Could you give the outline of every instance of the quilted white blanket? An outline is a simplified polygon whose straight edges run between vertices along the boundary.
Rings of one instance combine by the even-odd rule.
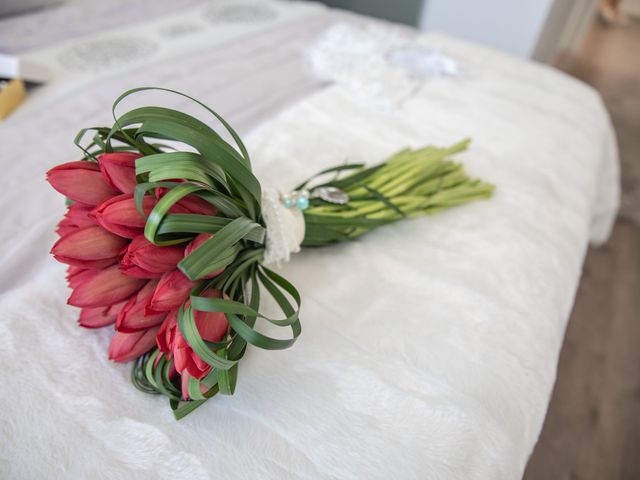
[[[344,15],[318,10],[304,19],[248,36],[241,45],[210,48],[113,77],[99,76],[72,91],[45,91],[29,109],[0,126],[0,203],[2,207],[0,249],[0,360],[3,372],[0,384],[0,478],[179,479],[183,478],[520,479],[541,428],[553,385],[558,356],[589,239],[600,243],[607,238],[618,205],[617,150],[608,118],[597,93],[556,71],[446,37],[400,33],[403,45],[417,48],[436,47],[461,66],[461,76],[419,79],[393,64],[380,78],[380,89],[359,96],[341,72],[327,88],[303,66],[318,33]],[[254,349],[246,354],[235,396],[215,398],[180,422],[175,422],[164,399],[139,393],[128,381],[129,366],[109,363],[105,354],[111,331],[86,331],[75,325],[77,311],[67,305],[63,269],[47,254],[63,204],[43,180],[45,170],[78,154],[70,142],[80,127],[109,122],[109,101],[129,85],[154,83],[177,87],[201,98],[246,129],[263,121],[246,136],[257,171],[263,182],[286,189],[316,170],[342,161],[375,162],[405,146],[447,145],[469,135],[474,141],[462,158],[471,173],[496,184],[494,199],[379,230],[352,244],[303,251],[281,270],[303,293],[303,335],[292,349],[274,353]],[[354,36],[370,35],[373,46],[389,33],[350,27]],[[400,81],[412,84],[399,99],[395,93]],[[274,116],[275,111],[301,97],[305,97]],[[280,49],[259,48],[268,41]]]

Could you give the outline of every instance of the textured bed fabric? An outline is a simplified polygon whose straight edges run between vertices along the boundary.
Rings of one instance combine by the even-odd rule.
[[[418,45],[436,44],[464,68],[465,76],[426,80],[408,100],[388,108],[355,97],[344,84],[314,78],[303,62],[316,36],[335,21],[353,18],[322,10],[300,22],[249,36],[241,45],[215,47],[121,76],[96,78],[72,92],[45,91],[30,110],[0,125],[0,204],[4,206],[0,244],[0,360],[3,370],[0,386],[0,478],[242,478],[286,478],[519,479],[540,431],[551,393],[559,351],[589,241],[605,241],[617,208],[617,158],[610,123],[600,100],[591,89],[552,70],[443,36],[411,36]],[[460,156],[470,173],[496,183],[494,199],[379,230],[352,244],[300,252],[281,271],[303,294],[303,334],[292,349],[276,353],[252,349],[242,362],[236,395],[216,398],[177,423],[164,399],[140,393],[129,383],[129,367],[108,362],[105,353],[112,331],[88,331],[76,326],[77,311],[65,305],[64,268],[48,256],[55,224],[64,209],[60,198],[42,179],[47,168],[78,155],[70,140],[81,126],[108,123],[110,100],[130,85],[160,83],[192,93],[230,118],[246,137],[258,177],[266,184],[286,189],[316,170],[345,160],[375,162],[407,145],[450,144],[468,135],[474,139],[469,151]],[[253,79],[252,58],[260,62],[260,75]],[[173,99],[173,107],[186,108],[187,104]],[[199,78],[184,72],[198,67]]]
[[[181,11],[190,7],[203,4],[206,0],[138,0],[131,2],[124,0],[110,0],[106,2],[102,0],[65,1],[54,2],[48,7],[17,16],[5,17],[0,18],[0,50],[4,53],[18,54],[28,50],[47,47],[59,42],[105,30],[141,23]],[[222,3],[221,0],[214,0],[210,3]]]

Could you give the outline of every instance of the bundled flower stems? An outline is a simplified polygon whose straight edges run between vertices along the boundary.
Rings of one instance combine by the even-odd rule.
[[[352,240],[373,229],[409,217],[432,214],[444,209],[491,196],[493,185],[469,178],[452,156],[468,147],[466,140],[448,148],[426,147],[416,150],[404,149],[377,165],[347,164],[322,171],[288,193],[263,189],[251,170],[250,156],[238,135],[222,117],[196,100],[228,133],[236,145],[229,144],[207,124],[183,112],[155,106],[137,108],[116,117],[115,108],[125,98],[149,87],[126,91],[113,105],[115,124],[110,128],[82,129],[75,140],[85,153],[82,160],[62,164],[48,171],[47,181],[68,200],[68,210],[56,229],[60,237],[51,250],[55,258],[68,266],[67,280],[72,292],[67,304],[80,308],[79,325],[88,328],[116,328],[107,353],[115,362],[132,362],[132,382],[142,391],[167,396],[175,416],[179,420],[216,394],[234,394],[239,363],[250,345],[272,351],[290,347],[301,333],[299,314],[301,296],[292,284],[268,267],[303,247],[317,247]],[[271,296],[282,312],[278,318],[270,318],[259,311],[263,295]],[[288,338],[272,338],[260,332],[262,321],[289,330]],[[81,143],[90,131],[93,135],[87,146]]]

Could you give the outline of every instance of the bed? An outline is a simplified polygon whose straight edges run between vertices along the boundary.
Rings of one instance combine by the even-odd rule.
[[[43,13],[0,21],[0,47],[50,64],[55,80],[36,91],[24,106],[0,126],[1,187],[0,360],[2,364],[0,436],[0,476],[4,478],[293,478],[520,479],[540,432],[553,387],[558,358],[588,243],[605,243],[617,211],[619,188],[616,142],[606,111],[596,91],[558,71],[440,34],[426,34],[304,2],[189,2],[179,10],[169,2],[142,2],[126,15],[118,7],[106,15],[100,2],[67,5],[45,18]],[[154,84],[186,91],[221,112],[245,137],[261,182],[286,190],[313,172],[344,160],[373,163],[406,146],[446,145],[471,136],[472,147],[461,156],[469,172],[497,185],[493,199],[381,229],[347,245],[302,251],[279,270],[302,291],[304,333],[293,348],[275,353],[253,349],[245,356],[235,396],[215,398],[178,423],[162,398],[142,394],[129,384],[129,366],[108,362],[105,350],[112,332],[83,330],[76,325],[77,310],[65,305],[64,268],[47,255],[64,205],[43,179],[46,169],[79,156],[72,139],[83,126],[110,124],[110,104],[127,87]],[[142,46],[128,61],[112,60],[120,38],[133,39]],[[108,68],[92,65],[82,46],[98,44]],[[415,69],[416,61],[437,55],[439,70]],[[174,97],[157,99],[166,105],[189,110],[188,104]],[[77,27],[66,33],[60,26],[68,18],[78,18]],[[404,53],[404,61],[393,61],[390,51]],[[102,32],[89,35],[91,19]]]

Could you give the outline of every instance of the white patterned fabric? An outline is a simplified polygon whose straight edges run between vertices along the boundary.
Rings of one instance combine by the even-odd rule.
[[[434,78],[460,75],[460,67],[454,59],[443,54],[427,37],[417,36],[410,30],[391,25],[338,23],[325,31],[308,50],[308,56],[316,74],[337,84],[348,90],[353,97],[373,106],[386,110],[398,109],[404,102],[411,99],[424,81]]]
[[[609,119],[596,92],[554,70],[454,39],[402,30],[413,45],[438,46],[443,54],[459,63],[463,75],[432,77],[385,110],[378,101],[358,98],[341,82],[317,78],[305,66],[308,50],[333,22],[368,23],[358,17],[317,9],[311,15],[244,36],[241,43],[219,44],[112,76],[104,74],[71,89],[59,84],[48,87],[30,100],[31,105],[0,124],[0,206],[0,265],[0,361],[3,371],[0,386],[0,478],[184,479],[188,478],[289,479],[519,479],[540,432],[554,382],[557,361],[589,239],[605,242],[617,210],[619,184],[616,146]],[[178,423],[173,419],[165,399],[140,393],[129,383],[129,367],[107,361],[106,350],[112,330],[89,331],[76,326],[77,310],[65,305],[64,269],[49,256],[54,226],[63,213],[63,201],[44,181],[45,170],[79,155],[71,141],[80,127],[110,123],[110,102],[128,86],[160,84],[188,92],[224,114],[245,137],[256,171],[263,183],[285,192],[316,171],[345,161],[373,163],[406,146],[449,145],[469,135],[473,140],[469,151],[459,156],[471,174],[496,184],[495,198],[424,218],[413,219],[380,229],[350,244],[303,250],[279,270],[301,292],[303,333],[293,348],[275,353],[250,348],[241,364],[236,395],[212,400]],[[395,98],[389,87],[383,74],[379,82],[380,98]],[[183,100],[169,99],[170,107],[192,110]]]

